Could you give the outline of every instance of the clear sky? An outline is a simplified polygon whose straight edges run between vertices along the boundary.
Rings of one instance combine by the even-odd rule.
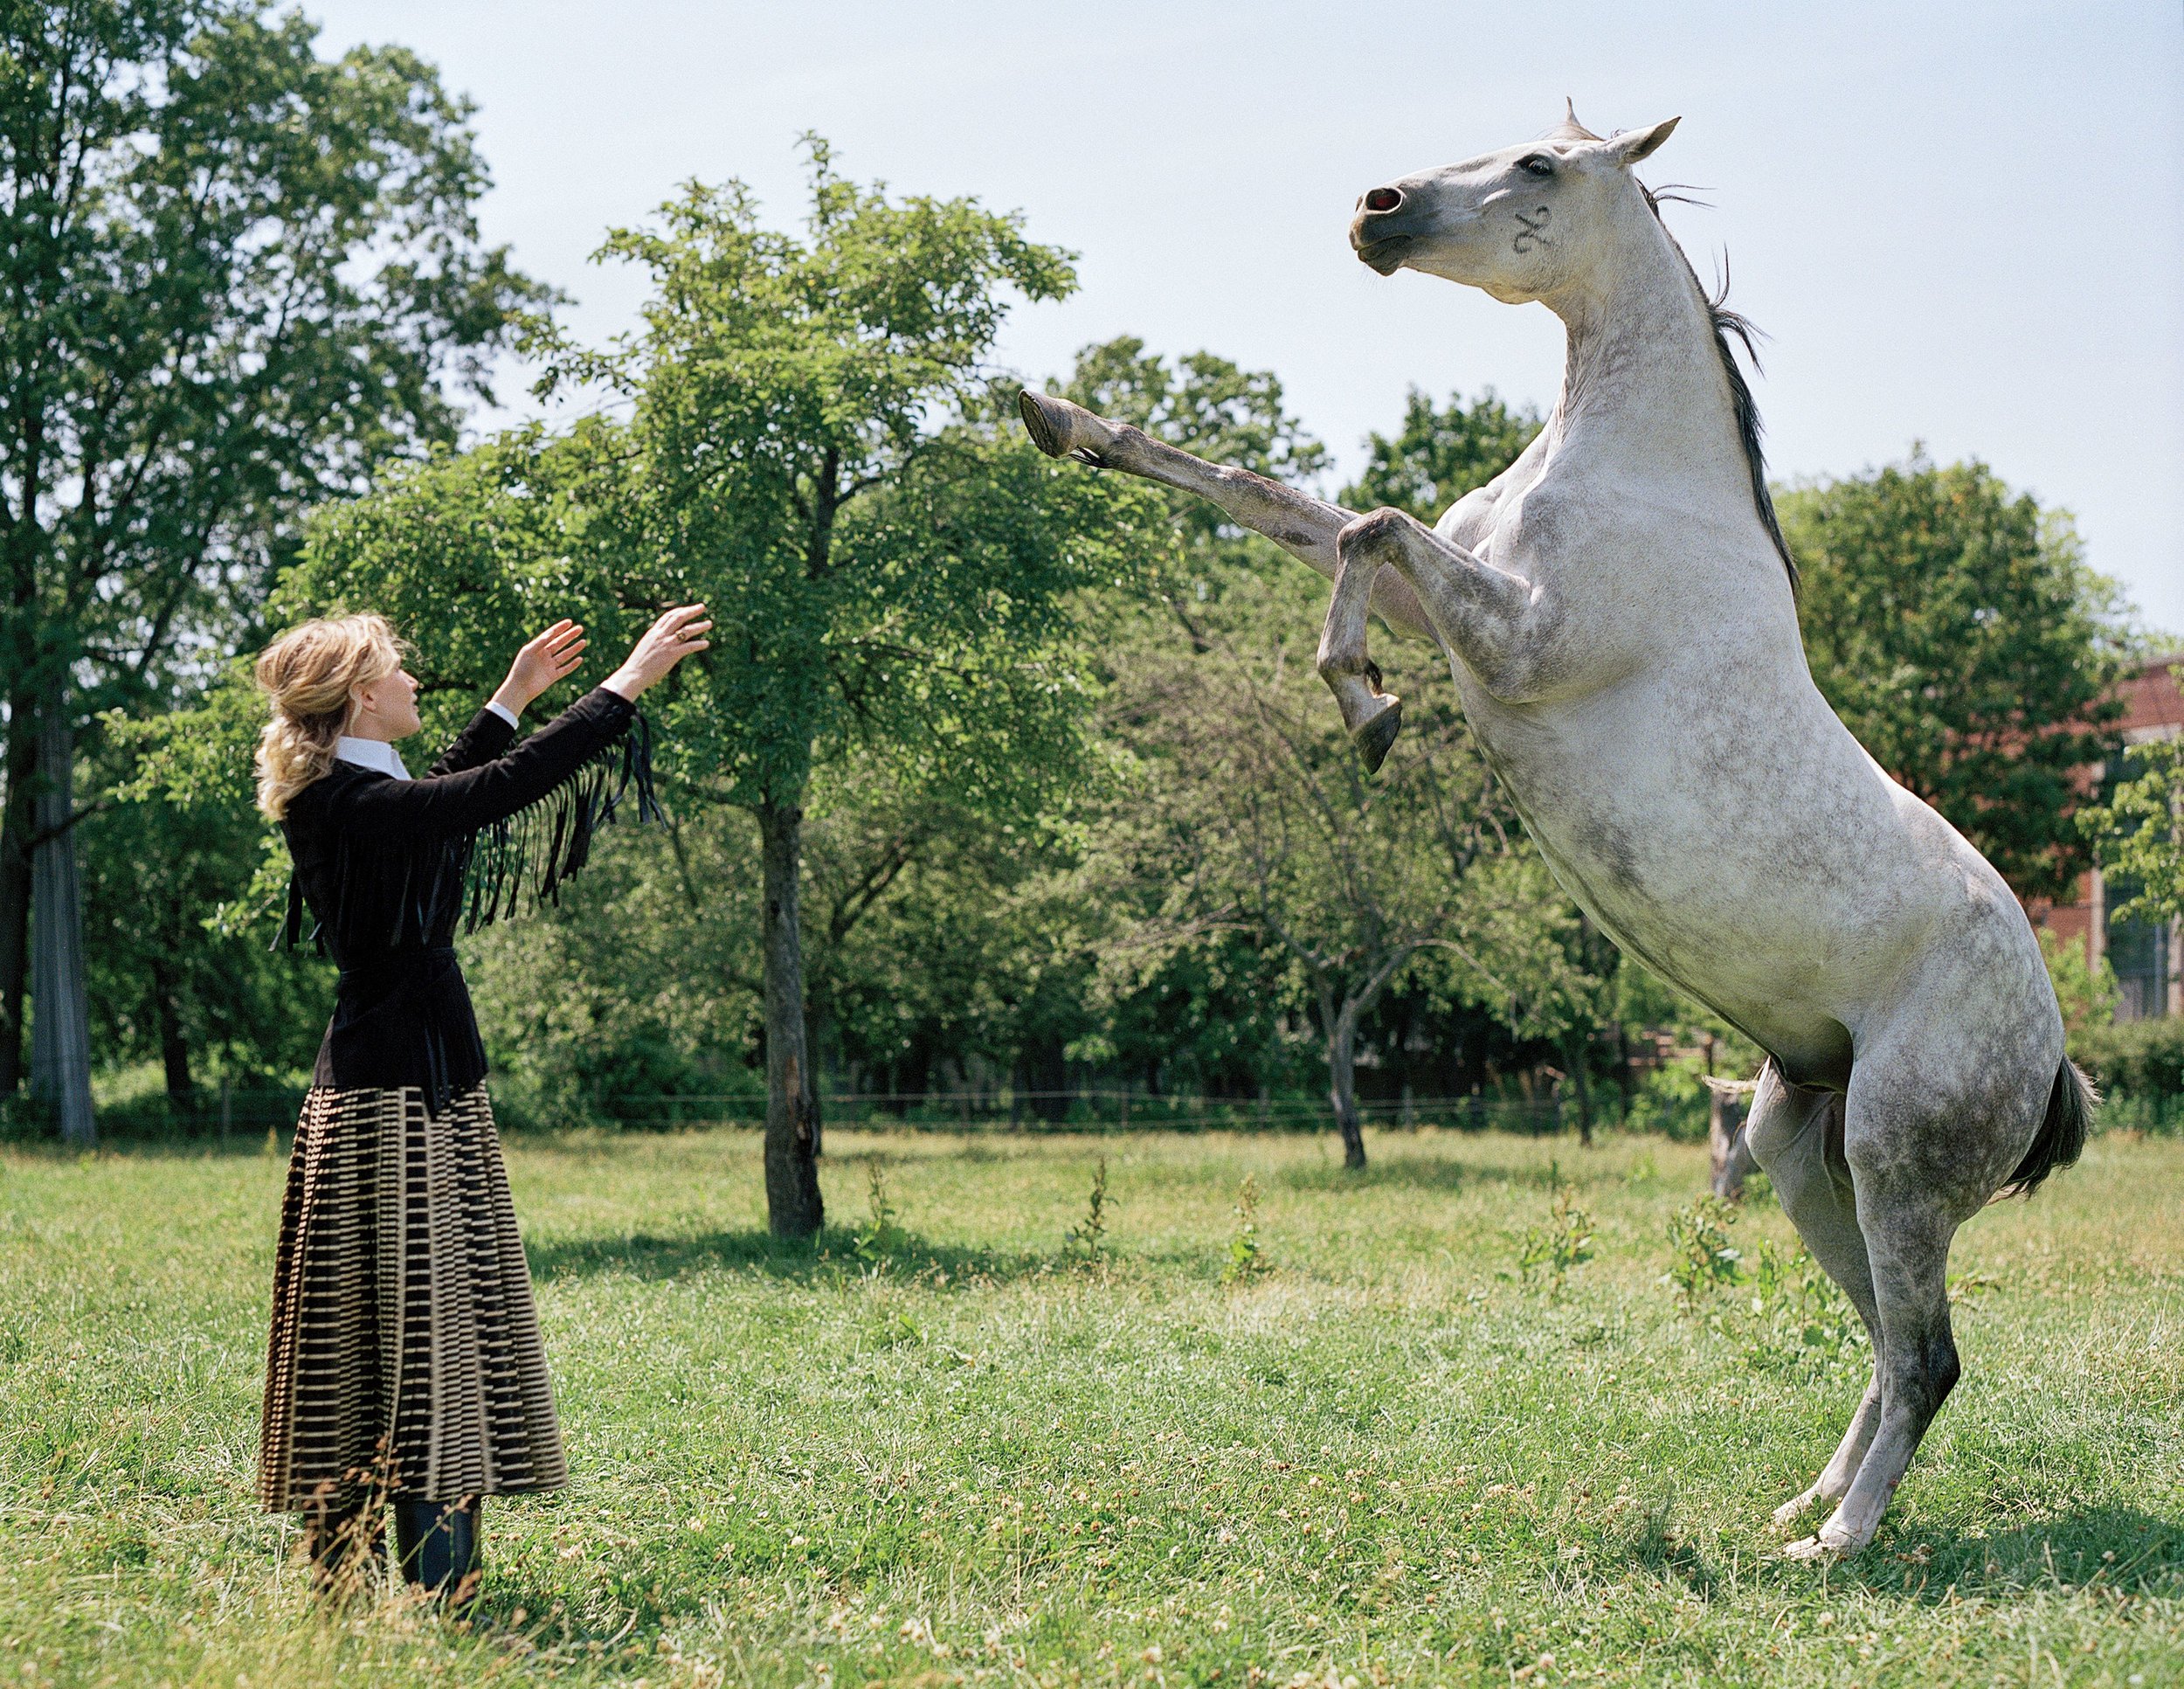
[[[1682,114],[1683,125],[1641,174],[1704,187],[1714,208],[1669,210],[1703,277],[1729,251],[1737,305],[1769,333],[1759,397],[1778,476],[1841,475],[1902,457],[1917,440],[1940,460],[1977,455],[2013,484],[2075,512],[2095,565],[2121,578],[2150,621],[2184,633],[2184,7],[2177,0],[1772,4],[1550,3],[1144,4],[644,0],[318,0],[328,50],[360,41],[411,45],[478,102],[477,127],[497,182],[482,221],[527,270],[577,296],[571,322],[600,338],[631,321],[638,279],[586,263],[606,226],[640,220],[687,177],[745,179],[778,225],[801,216],[800,131],[823,133],[851,176],[1024,211],[1030,234],[1080,253],[1081,292],[1013,317],[1003,358],[1033,377],[1066,370],[1078,346],[1127,332],[1170,354],[1203,348],[1280,376],[1293,409],[1354,470],[1366,432],[1395,425],[1406,388],[1499,391],[1546,409],[1559,384],[1562,334],[1553,317],[1410,273],[1383,280],[1351,256],[1344,232],[1357,195],[1387,177],[1532,137],[1559,119],[1565,93],[1600,133]]]

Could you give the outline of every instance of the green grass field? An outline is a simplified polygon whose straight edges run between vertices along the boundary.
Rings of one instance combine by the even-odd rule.
[[[2184,1143],[2105,1138],[2037,1197],[1986,1214],[1959,1241],[1958,1333],[1967,1370],[1870,1552],[1824,1569],[1780,1561],[1768,1515],[1825,1461],[1857,1393],[1867,1356],[1794,1268],[1677,1304],[1667,1222],[1702,1187],[1699,1153],[1653,1139],[1575,1144],[1431,1132],[1374,1136],[1369,1172],[1344,1174],[1330,1141],[1293,1138],[960,1139],[833,1133],[826,1166],[833,1229],[819,1252],[778,1248],[763,1234],[756,1140],[746,1133],[522,1141],[509,1151],[576,1476],[569,1491],[489,1506],[490,1577],[474,1623],[449,1624],[393,1600],[328,1616],[313,1607],[287,1522],[256,1513],[250,1488],[280,1158],[272,1154],[0,1158],[0,1685],[605,1683],[686,1686],[960,1682],[1257,1686],[1404,1683],[2175,1684],[2184,1680]],[[1103,1152],[1110,1197],[1104,1249],[1070,1243]],[[1766,1198],[1731,1229],[1746,1261],[1791,1234]],[[1257,1263],[1232,1284],[1238,1188],[1258,1184]],[[871,1224],[874,1166],[895,1221]]]

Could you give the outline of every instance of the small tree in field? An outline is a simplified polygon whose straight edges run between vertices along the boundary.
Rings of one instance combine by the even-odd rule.
[[[2111,911],[2111,915],[2152,921],[2184,917],[2184,738],[2172,737],[2133,744],[2125,752],[2119,777],[2102,804],[2085,812],[2080,818],[2105,876],[2120,886],[2136,889]],[[2184,678],[2184,667],[2170,672]]]
[[[1386,989],[1421,957],[1446,957],[1451,991],[1545,1034],[1561,1031],[1593,985],[1569,959],[1575,919],[1503,803],[1447,689],[1420,711],[1406,757],[1373,779],[1362,771],[1312,664],[1318,585],[1284,573],[1261,590],[1237,583],[1224,603],[1228,628],[1201,652],[1176,652],[1171,640],[1126,654],[1113,704],[1133,722],[1144,763],[1142,781],[1107,849],[1136,858],[1136,876],[1169,888],[1167,900],[1145,929],[1175,945],[1227,928],[1247,930],[1285,959],[1324,1041],[1333,1115],[1351,1167],[1366,1163],[1354,1076],[1359,1027]]]
[[[1082,726],[1094,691],[1078,651],[1073,594],[1129,573],[1164,537],[1144,491],[1048,464],[1003,416],[987,359],[1012,297],[1056,299],[1075,287],[1067,254],[1024,239],[1019,220],[962,199],[892,198],[841,178],[812,141],[811,211],[801,238],[764,229],[745,189],[688,187],[651,228],[613,232],[601,255],[643,265],[654,283],[639,331],[602,351],[547,337],[545,391],[564,383],[602,384],[628,402],[626,420],[594,419],[562,437],[521,433],[401,481],[323,523],[294,583],[297,602],[367,601],[402,615],[427,655],[475,684],[522,629],[562,613],[583,614],[610,644],[667,603],[705,601],[716,622],[708,657],[686,669],[659,707],[675,798],[748,810],[760,835],[767,1111],[765,1175],[772,1229],[805,1236],[820,1226],[818,1094],[806,1036],[801,904],[804,810],[816,767],[854,751],[901,782],[1005,823],[1061,801],[1089,767]]]

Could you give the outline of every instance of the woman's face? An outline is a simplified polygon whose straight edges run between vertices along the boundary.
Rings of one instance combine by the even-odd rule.
[[[377,739],[391,743],[418,731],[422,723],[416,705],[418,682],[399,668],[390,675],[353,689],[349,719],[345,730],[353,737]]]

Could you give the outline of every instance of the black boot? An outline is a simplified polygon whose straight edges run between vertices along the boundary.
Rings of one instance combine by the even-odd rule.
[[[453,1502],[397,1499],[394,1507],[397,1550],[402,1574],[409,1582],[457,1606],[467,1605],[474,1594],[481,1567],[480,1543],[480,1499],[473,1497]]]

